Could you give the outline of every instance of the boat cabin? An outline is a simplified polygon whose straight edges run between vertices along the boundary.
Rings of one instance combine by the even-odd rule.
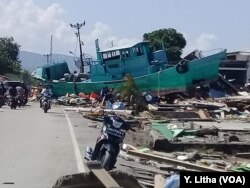
[[[97,54],[97,61],[91,64],[90,67],[91,81],[102,81],[121,80],[127,74],[132,75],[130,76],[137,77],[147,75],[164,69],[166,68],[167,60],[166,50],[161,50],[154,52],[150,52],[149,42],[146,41],[140,42],[130,46],[117,47],[113,47],[108,49],[100,50],[99,45],[97,40],[96,44]]]
[[[32,74],[32,75],[34,78],[48,80],[46,81],[58,80],[64,77],[64,76],[67,72],[69,74],[70,72],[66,61],[62,61],[51,65],[46,65],[42,67],[38,67]]]

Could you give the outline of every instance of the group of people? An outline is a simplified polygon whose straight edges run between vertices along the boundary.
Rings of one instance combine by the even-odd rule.
[[[0,96],[2,103],[4,103],[6,99],[10,98],[14,98],[17,99],[17,98],[23,101],[23,104],[27,102],[28,97],[28,93],[29,93],[28,89],[24,87],[14,85],[14,84],[9,86],[5,86],[1,81],[0,86]]]
[[[13,85],[8,88],[10,89],[6,89],[6,88],[2,82],[0,84],[0,96],[5,96],[8,91],[8,95],[11,97],[15,97],[19,95],[22,96],[28,97],[28,90],[20,86],[17,86]]]

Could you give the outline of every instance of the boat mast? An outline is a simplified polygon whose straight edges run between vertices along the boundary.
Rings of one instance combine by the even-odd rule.
[[[82,54],[82,45],[80,37],[80,28],[85,25],[85,20],[84,22],[80,24],[78,23],[74,24],[76,25],[71,24],[69,25],[73,28],[76,28],[78,32],[77,31],[78,40],[79,38],[80,53],[80,58],[81,64],[80,69],[80,73],[84,73],[84,66]]]

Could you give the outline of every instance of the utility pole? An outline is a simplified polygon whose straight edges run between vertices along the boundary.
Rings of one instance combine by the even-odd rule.
[[[52,50],[53,48],[52,43],[53,45],[52,40],[52,35],[51,35],[50,48],[50,63],[52,63]]]
[[[49,60],[50,54],[45,54],[47,55],[43,55],[47,57],[47,66],[49,64]]]
[[[76,25],[71,24],[69,25],[73,28],[76,28],[78,32],[77,31],[78,40],[79,38],[80,53],[80,58],[81,64],[80,69],[80,73],[84,73],[84,66],[82,54],[82,45],[80,37],[80,28],[85,25],[85,20],[84,22],[80,24],[78,23],[74,24]]]

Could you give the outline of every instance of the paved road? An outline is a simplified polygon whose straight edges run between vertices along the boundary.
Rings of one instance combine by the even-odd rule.
[[[82,163],[82,156],[84,148],[88,145],[94,145],[99,130],[87,126],[90,122],[84,119],[77,113],[68,112],[65,114],[62,107],[57,107],[53,106],[51,110],[45,115],[36,103],[29,103],[29,106],[15,110],[11,110],[6,106],[0,108],[0,188],[10,187],[13,188],[50,188],[60,176],[84,171],[84,167]]]

